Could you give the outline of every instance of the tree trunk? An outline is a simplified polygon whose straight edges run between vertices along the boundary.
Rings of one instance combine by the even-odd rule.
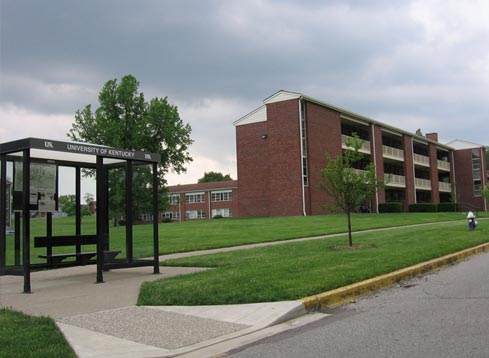
[[[349,246],[352,247],[352,238],[351,221],[351,213],[350,209],[347,210],[348,226],[348,230],[349,242]]]

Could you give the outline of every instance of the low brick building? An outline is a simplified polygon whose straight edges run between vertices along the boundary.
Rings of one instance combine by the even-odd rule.
[[[169,207],[166,211],[162,213],[162,220],[183,221],[198,219],[211,219],[216,216],[227,217],[233,217],[238,216],[238,183],[237,180],[227,181],[193,184],[169,186]]]

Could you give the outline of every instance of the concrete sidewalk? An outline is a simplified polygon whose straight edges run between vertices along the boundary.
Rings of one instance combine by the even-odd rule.
[[[303,303],[297,301],[240,305],[184,307],[178,306],[144,307],[135,306],[141,282],[148,281],[206,270],[201,268],[184,268],[162,267],[162,274],[154,275],[150,267],[134,268],[109,271],[104,274],[106,283],[95,285],[96,265],[32,272],[33,294],[21,293],[23,278],[18,276],[0,276],[0,306],[13,308],[32,315],[47,315],[54,318],[79,358],[131,358],[179,356],[186,357],[208,357],[235,348],[245,343],[325,317],[323,313],[306,314]]]

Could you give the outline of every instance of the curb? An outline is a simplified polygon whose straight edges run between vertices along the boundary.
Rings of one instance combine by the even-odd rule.
[[[402,269],[383,275],[319,294],[313,296],[309,296],[298,300],[302,303],[307,311],[317,310],[321,308],[332,307],[351,301],[359,296],[364,295],[414,277],[418,275],[426,273],[477,254],[484,252],[489,251],[489,243],[485,243],[480,245],[422,263]]]

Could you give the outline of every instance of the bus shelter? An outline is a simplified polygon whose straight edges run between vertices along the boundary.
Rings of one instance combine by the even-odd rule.
[[[147,266],[153,266],[153,273],[159,273],[158,220],[158,182],[157,175],[160,154],[113,148],[85,143],[65,142],[34,138],[28,138],[0,144],[0,275],[23,275],[24,281],[23,292],[31,293],[31,270],[97,263],[96,283],[103,283],[103,271],[114,269]],[[151,178],[142,188],[147,191],[151,201],[153,253],[153,259],[134,259],[133,250],[134,199],[133,195],[135,174],[143,167]],[[75,177],[75,193],[76,209],[74,235],[53,235],[53,215],[59,207],[59,167],[74,167]],[[113,170],[117,170],[125,191],[123,220],[125,227],[125,247],[121,251],[111,250],[109,230],[109,173]],[[82,233],[81,198],[81,177],[84,170],[91,171],[96,183],[96,231],[91,234]],[[32,214],[40,214],[45,217],[45,234],[31,238],[31,218]],[[35,260],[40,262],[31,262],[31,247],[46,251]],[[7,233],[7,225],[12,211],[14,218],[15,231]],[[87,252],[83,251],[86,244],[97,249]],[[63,247],[63,253],[54,253],[58,247]],[[124,250],[125,258],[116,258]],[[6,179],[8,170],[13,178]],[[66,247],[71,247],[73,252],[66,252]]]

